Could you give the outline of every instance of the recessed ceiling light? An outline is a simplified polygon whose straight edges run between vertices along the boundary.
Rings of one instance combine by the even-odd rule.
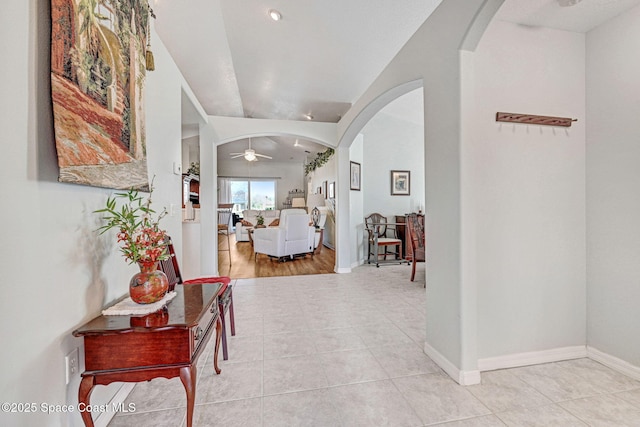
[[[272,20],[277,21],[281,20],[282,18],[282,16],[280,12],[274,9],[270,9],[272,10],[269,10],[268,14]]]
[[[305,117],[306,118],[309,120],[313,120],[314,116],[313,118],[313,115],[309,114],[306,114]]]

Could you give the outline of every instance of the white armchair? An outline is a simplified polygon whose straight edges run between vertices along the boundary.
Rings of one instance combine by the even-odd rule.
[[[287,209],[281,211],[279,224],[277,227],[259,228],[255,229],[253,233],[253,241],[255,257],[260,253],[279,258],[287,257],[291,258],[295,255],[305,254],[309,253],[313,254],[315,247],[315,228],[309,224],[310,220],[308,215],[304,209]]]

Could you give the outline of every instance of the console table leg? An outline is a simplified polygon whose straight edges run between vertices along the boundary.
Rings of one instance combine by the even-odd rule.
[[[228,360],[227,340],[226,333],[226,327],[224,307],[221,305],[219,305],[219,310],[221,314],[220,319],[221,317],[222,331],[222,344],[223,356],[223,360]]]
[[[81,381],[79,388],[78,396],[79,404],[82,404],[83,409],[89,408],[89,401],[92,390],[95,384],[95,376],[84,376]],[[85,410],[81,412],[81,416],[86,427],[95,427],[92,419],[92,414],[90,410]]]
[[[186,392],[187,402],[187,427],[192,427],[193,416],[195,400],[196,386],[196,368],[195,364],[188,367],[184,367],[180,369],[180,378],[182,382]]]
[[[228,310],[230,314],[230,324],[231,336],[235,336],[236,333],[235,330],[234,311],[233,298],[231,293],[231,298]],[[224,311],[223,314],[224,316]]]
[[[216,374],[220,374],[221,370],[218,366],[218,356],[221,339],[222,329],[222,323],[220,318],[218,317],[217,321],[216,322],[216,340],[214,352],[214,369],[216,373]]]

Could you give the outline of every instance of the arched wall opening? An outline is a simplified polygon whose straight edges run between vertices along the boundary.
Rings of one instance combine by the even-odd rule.
[[[313,183],[313,179],[321,179],[327,182],[335,182],[336,178],[333,156],[321,169],[322,174],[318,175],[318,170],[306,176],[304,164],[319,153],[336,146],[336,124],[327,123],[215,117],[210,117],[210,125],[215,133],[216,169],[216,176],[218,191],[222,188],[224,192],[218,192],[219,197],[222,193],[228,199],[231,190],[226,184],[233,185],[233,181],[275,181],[276,193],[274,209],[280,210],[288,206],[286,202],[292,191],[304,192],[306,200],[320,184]],[[327,220],[321,244],[333,250],[334,234],[333,219]],[[259,157],[257,162],[245,160],[241,154],[248,148],[250,143],[256,153],[267,155],[273,159]],[[221,273],[227,271],[223,258],[226,254],[220,250],[219,269]],[[320,250],[324,256],[333,252]],[[244,274],[256,274],[245,269]],[[334,266],[332,254],[330,266]]]
[[[422,78],[394,86],[386,91],[365,107],[347,128],[340,142],[340,152],[339,161],[344,162],[344,170],[350,171],[350,162],[361,163],[362,182],[361,191],[351,191],[350,175],[339,176],[339,193],[347,197],[337,199],[339,207],[348,205],[348,209],[338,209],[337,229],[338,239],[347,242],[347,246],[341,245],[337,256],[341,267],[347,269],[363,263],[367,252],[365,231],[363,218],[370,213],[377,212],[387,216],[391,222],[397,214],[401,216],[424,205],[424,125]],[[414,188],[408,196],[392,196],[389,188],[391,180],[390,176],[391,170],[412,170],[411,178]],[[413,118],[408,118],[407,109],[415,109],[409,112]],[[413,99],[409,102],[410,94],[414,94]]]
[[[478,383],[481,378],[477,369],[476,290],[472,275],[474,266],[473,221],[472,195],[469,191],[469,176],[463,162],[467,149],[465,121],[464,97],[468,95],[469,69],[468,55],[474,48],[503,0],[451,0],[442,2],[368,89],[343,118],[338,127],[338,159],[339,177],[347,181],[339,185],[343,191],[348,184],[350,158],[359,141],[356,135],[372,114],[386,104],[385,97],[394,98],[393,91],[417,81],[422,81],[424,97],[424,137],[426,233],[429,237],[429,297],[426,301],[426,329],[425,352],[456,381],[462,384]],[[349,246],[350,219],[361,216],[358,210],[349,216],[338,219],[339,244]],[[339,205],[351,205],[348,194],[338,199]],[[348,266],[350,259],[339,256],[338,266]]]

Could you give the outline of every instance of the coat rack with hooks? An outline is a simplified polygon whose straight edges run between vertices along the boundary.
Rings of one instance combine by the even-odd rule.
[[[507,122],[529,124],[533,124],[555,126],[570,127],[577,119],[562,117],[544,116],[514,113],[496,112],[496,122]]]

